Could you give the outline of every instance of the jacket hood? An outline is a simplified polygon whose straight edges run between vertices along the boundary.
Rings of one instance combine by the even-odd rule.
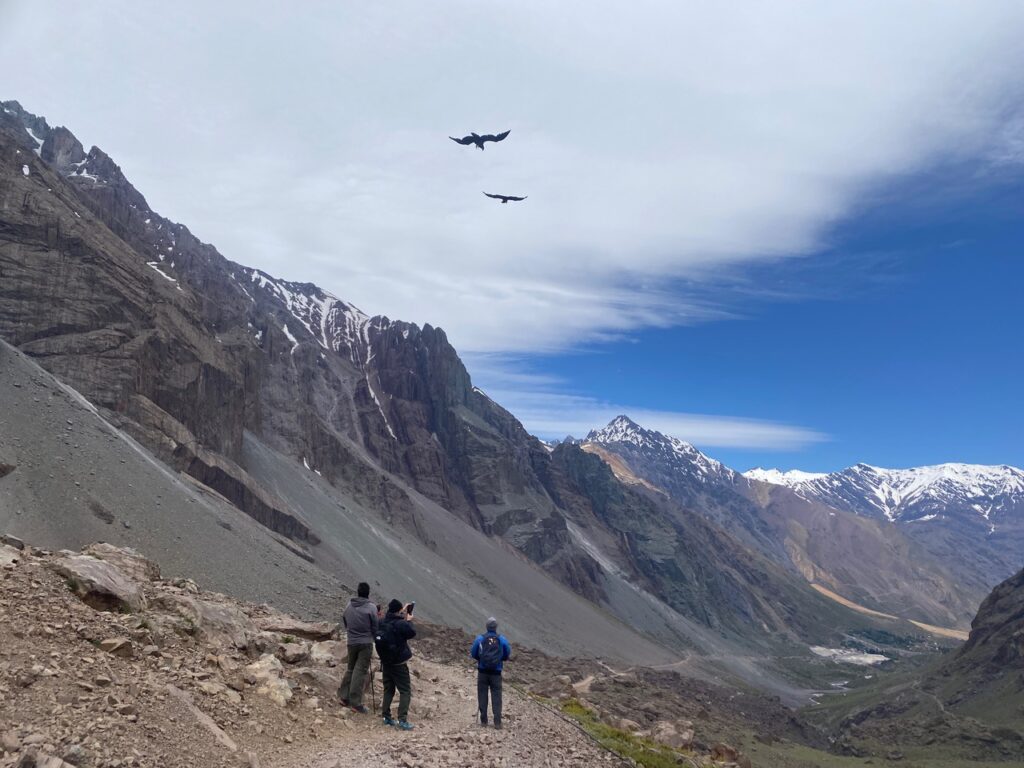
[[[350,604],[357,607],[360,607],[369,603],[370,603],[369,598],[359,597],[358,596],[350,598]]]

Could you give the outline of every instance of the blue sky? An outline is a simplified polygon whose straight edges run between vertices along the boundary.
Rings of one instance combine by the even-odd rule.
[[[801,425],[822,433],[821,439],[786,450],[704,445],[705,451],[739,469],[760,466],[830,471],[859,462],[898,467],[950,461],[1024,464],[1024,174],[960,166],[909,178],[878,194],[877,204],[835,228],[828,251],[802,259],[761,266],[744,284],[777,290],[779,297],[742,295],[742,289],[726,289],[719,295],[739,316],[689,327],[646,331],[583,353],[523,359],[522,364],[556,379],[560,389],[601,401],[666,412],[743,413],[776,422]]]
[[[688,440],[741,469],[758,464],[823,471],[859,461],[896,466],[951,460],[1024,464],[1020,397],[1021,174],[1024,162],[1024,4],[1017,0],[865,0],[855,3],[560,0],[480,5],[478,0],[319,3],[299,13],[279,3],[183,0],[171,8],[126,0],[56,4],[11,0],[0,4],[0,93],[107,151],[158,212],[185,225],[229,258],[286,279],[314,282],[371,314],[444,327],[479,385],[539,435],[582,434],[624,411],[642,423]],[[447,136],[511,129],[509,139],[483,152],[453,144]],[[529,195],[520,205],[496,205],[482,191]]]

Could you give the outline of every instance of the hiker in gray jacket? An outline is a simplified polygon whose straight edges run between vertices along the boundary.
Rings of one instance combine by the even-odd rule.
[[[338,694],[342,704],[361,714],[366,714],[367,710],[363,704],[364,685],[371,661],[374,639],[378,629],[378,607],[368,599],[370,590],[369,583],[362,582],[358,585],[357,596],[353,597],[344,612],[342,620],[347,632],[348,659],[346,672],[340,686]]]

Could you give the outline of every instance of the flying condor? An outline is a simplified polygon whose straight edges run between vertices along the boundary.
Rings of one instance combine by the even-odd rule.
[[[452,140],[462,145],[475,145],[481,150],[485,149],[484,144],[487,142],[499,142],[505,139],[509,135],[510,129],[496,135],[492,134],[480,135],[474,132],[469,135],[462,138],[448,137]]]

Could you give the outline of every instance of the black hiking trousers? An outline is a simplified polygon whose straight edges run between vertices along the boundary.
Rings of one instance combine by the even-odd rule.
[[[409,668],[405,662],[396,665],[382,664],[383,697],[382,702],[382,714],[384,718],[390,718],[393,699],[397,690],[399,697],[397,716],[399,721],[406,721],[410,706],[412,689]]]
[[[500,725],[502,716],[502,677],[500,672],[490,672],[478,670],[477,688],[478,692],[478,706],[480,714],[480,722],[485,725],[488,721],[488,694],[490,694],[491,705],[495,726]]]

